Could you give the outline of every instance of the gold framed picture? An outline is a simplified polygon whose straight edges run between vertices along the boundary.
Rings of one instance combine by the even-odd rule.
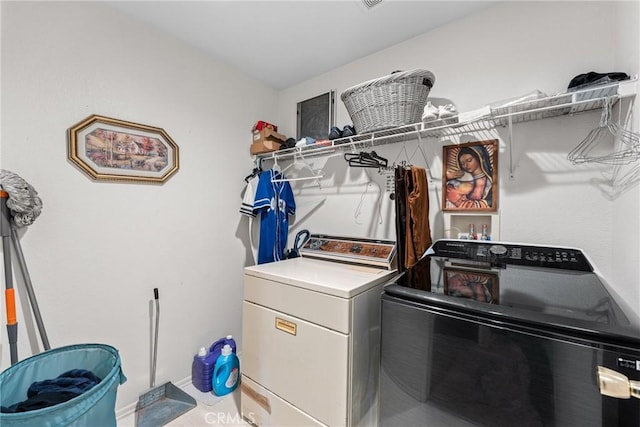
[[[497,211],[498,205],[498,140],[487,140],[460,144],[443,146],[443,211]]]
[[[179,167],[179,158],[178,147],[164,129],[97,115],[92,115],[68,129],[68,159],[92,179],[97,180],[143,183],[163,183],[176,173]]]

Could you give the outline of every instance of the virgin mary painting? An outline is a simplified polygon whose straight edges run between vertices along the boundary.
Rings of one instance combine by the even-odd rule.
[[[443,181],[444,185],[443,197],[444,199],[443,210],[470,210],[497,211],[497,162],[498,140],[491,140],[448,146],[444,147]]]

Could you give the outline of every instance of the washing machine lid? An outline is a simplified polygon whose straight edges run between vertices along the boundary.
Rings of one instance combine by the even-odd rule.
[[[386,293],[405,299],[501,320],[518,321],[595,335],[615,336],[640,343],[640,321],[637,316],[595,270],[581,249],[509,243],[451,240],[440,240],[433,244],[421,260],[392,281],[392,285],[385,288]]]
[[[355,264],[337,262],[326,260],[301,257],[247,267],[244,270],[246,275],[257,277],[343,298],[350,298],[391,279],[396,274],[395,270],[390,270]]]

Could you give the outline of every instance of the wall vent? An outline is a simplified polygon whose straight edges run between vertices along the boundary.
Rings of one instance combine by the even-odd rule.
[[[367,10],[369,10],[376,6],[380,4],[384,0],[361,0],[362,3]]]

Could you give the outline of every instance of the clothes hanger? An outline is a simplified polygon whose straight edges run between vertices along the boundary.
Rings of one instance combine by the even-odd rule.
[[[378,155],[374,150],[367,154],[373,159],[377,161],[380,167],[387,167],[388,164],[388,160],[385,158]]]
[[[626,169],[624,173],[621,173],[620,165],[614,165],[614,171],[610,176],[607,174],[602,174],[606,177],[603,179],[592,179],[606,195],[612,200],[618,197],[640,181],[640,164],[636,164],[629,169]]]
[[[600,121],[598,127],[591,130],[585,138],[572,150],[567,155],[568,160],[575,164],[589,162],[594,158],[589,154],[601,143],[603,139],[610,135],[608,124],[610,117],[610,110],[608,107],[608,98],[603,101],[603,108]]]
[[[406,168],[411,167],[410,159],[406,146],[406,144],[407,143],[403,142],[402,147],[395,159],[394,158],[393,164],[395,167],[399,167]],[[404,160],[399,163],[398,164],[398,159],[399,159],[402,153],[404,153],[404,156],[405,160]]]
[[[374,150],[370,152],[348,153],[344,153],[344,159],[348,162],[349,166],[356,167],[368,167],[375,168],[386,167],[388,164],[388,160],[385,158],[378,155]]]
[[[382,189],[378,183],[371,179],[368,173],[365,171],[366,176],[367,174],[368,181],[362,194],[359,202],[354,213],[354,221],[358,224],[363,224],[358,220],[362,212],[362,207],[370,185],[374,185],[377,189],[377,195],[375,205],[376,212],[380,225],[383,221],[381,212],[382,198]]]
[[[251,173],[244,178],[244,181],[248,183],[251,179],[262,172],[262,163],[261,158],[254,166],[254,167]]]
[[[356,156],[352,157],[347,160],[350,167],[357,167],[376,168],[379,166],[377,161],[369,156],[365,153],[360,153]]]
[[[418,139],[417,148],[414,152],[410,159],[411,161],[419,149],[420,152],[425,163],[425,169],[427,173],[428,181],[428,182],[431,186],[433,183],[433,178],[431,173],[430,164],[430,163],[425,152],[422,147],[422,141],[420,133],[418,133],[417,138]]]
[[[271,169],[275,172],[277,173],[281,173],[281,168],[278,163],[278,159],[277,156],[275,156],[273,157],[274,161],[274,164],[273,164]]]
[[[301,152],[301,150],[298,146],[298,151],[294,153],[294,159],[292,163],[280,171],[281,177],[270,180],[275,183],[280,182],[304,181],[309,180],[317,180],[318,185],[320,185],[319,179],[324,177],[324,173],[321,171],[317,174],[305,159]],[[288,178],[284,176],[284,172],[296,164],[298,165],[302,165],[302,169],[307,169],[311,174],[311,176]],[[299,156],[300,160],[297,160]]]
[[[598,128],[594,129],[567,155],[567,159],[576,164],[591,162],[615,165],[623,165],[640,159],[640,134],[626,129],[611,120],[611,102],[609,97],[603,99],[603,110]],[[613,136],[616,146],[616,151],[597,154],[596,150]]]

